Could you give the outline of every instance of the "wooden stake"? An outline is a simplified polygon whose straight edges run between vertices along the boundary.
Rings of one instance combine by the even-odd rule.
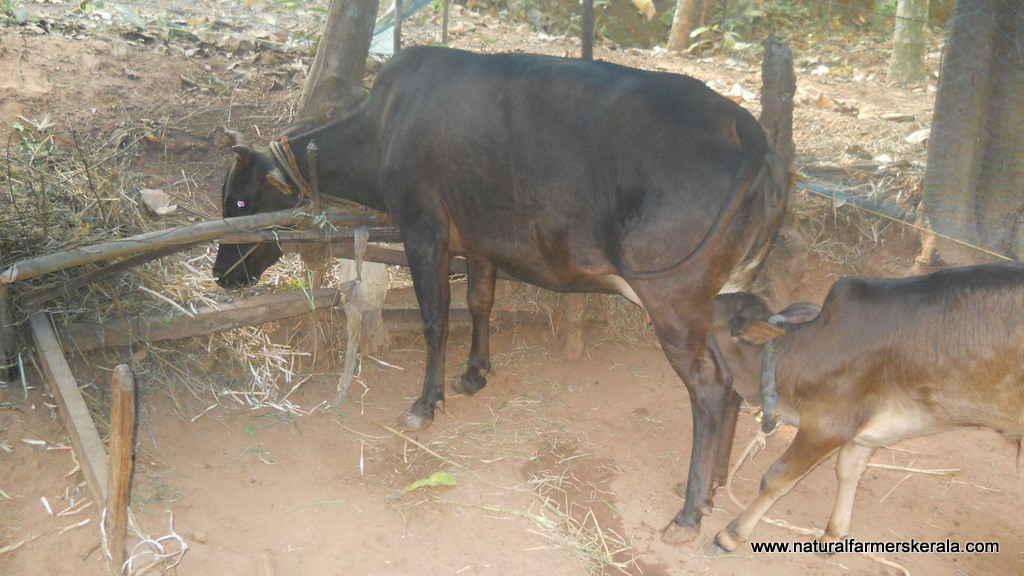
[[[18,349],[18,341],[16,332],[9,286],[5,284],[0,284],[0,379],[14,373],[14,366],[16,362]]]
[[[30,330],[40,361],[75,451],[83,474],[98,509],[104,509],[107,501],[107,455],[75,379],[64,357],[57,339],[45,313],[38,312],[31,315],[29,319]]]
[[[105,516],[107,540],[112,568],[115,574],[122,574],[126,554],[125,545],[128,505],[133,467],[133,459],[135,416],[135,386],[133,376],[128,365],[119,365],[114,370],[110,379],[112,395],[110,420],[109,461],[109,469],[107,489],[108,499]]]
[[[566,360],[576,360],[582,357],[585,347],[583,321],[585,313],[587,295],[582,293],[569,293],[561,295],[562,301],[559,307],[557,332],[563,355]]]

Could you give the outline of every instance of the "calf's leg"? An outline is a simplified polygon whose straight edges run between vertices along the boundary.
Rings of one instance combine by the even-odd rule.
[[[864,446],[851,442],[843,447],[838,454],[836,469],[838,484],[837,494],[835,504],[826,529],[821,539],[822,542],[833,542],[843,540],[849,533],[851,524],[853,507],[859,482],[867,466],[869,459],[876,448]]]
[[[727,481],[731,464],[730,459],[733,441],[734,441],[738,414],[742,399],[740,395],[732,389],[733,376],[726,361],[713,337],[709,337],[707,341],[708,348],[711,352],[718,370],[718,378],[730,392],[727,397],[725,410],[721,433],[718,440],[716,472],[713,487],[724,486]]]
[[[769,469],[762,479],[759,494],[753,503],[724,529],[717,534],[715,540],[718,546],[727,551],[734,551],[740,544],[748,539],[753,529],[764,514],[769,510],[776,500],[790,491],[794,485],[816,465],[848,440],[820,432],[813,423],[804,421],[801,425],[792,443],[785,452]]]
[[[713,487],[724,486],[727,481],[731,464],[730,460],[732,447],[734,440],[739,409],[743,398],[733,390],[727,397],[724,417],[722,425],[722,433],[719,441],[716,471]]]

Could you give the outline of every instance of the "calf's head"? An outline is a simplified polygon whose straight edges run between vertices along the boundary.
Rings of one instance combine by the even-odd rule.
[[[233,164],[226,178],[222,192],[222,216],[228,218],[293,208],[298,203],[298,195],[292,191],[283,171],[269,152],[255,150],[243,144],[237,143],[231,147],[235,155]],[[276,262],[283,253],[275,242],[237,244],[221,243],[213,266],[213,274],[218,284],[225,288],[234,288],[255,283],[265,270]]]
[[[764,354],[764,344],[784,334],[795,325],[813,320],[821,310],[818,305],[803,302],[794,304],[774,315],[763,298],[747,292],[720,294],[714,299],[712,319],[712,335],[734,376],[733,387],[750,404],[761,404],[760,389],[761,367]]]

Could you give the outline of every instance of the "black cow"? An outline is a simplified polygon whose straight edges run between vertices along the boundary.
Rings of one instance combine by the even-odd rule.
[[[467,369],[456,386],[469,395],[483,388],[489,367],[488,326],[497,269],[550,290],[618,292],[647,310],[668,360],[687,386],[692,401],[694,436],[685,506],[670,526],[668,539],[685,540],[697,531],[715,481],[722,482],[740,398],[731,391],[726,367],[718,359],[708,335],[712,298],[729,280],[734,289],[748,287],[784,213],[789,170],[771,149],[757,121],[743,109],[691,77],[632,69],[611,64],[524,54],[483,55],[432,46],[404,49],[382,69],[368,98],[353,112],[318,129],[279,140],[268,152],[235,145],[236,158],[222,191],[225,218],[293,207],[307,185],[307,143],[316,141],[319,151],[319,180],[324,194],[343,197],[388,213],[402,233],[420,309],[427,348],[427,364],[422,394],[405,415],[403,425],[411,430],[429,424],[444,398],[443,381],[449,305],[448,261],[451,255],[463,255],[469,263],[468,300],[473,320],[472,343]],[[213,270],[220,286],[233,287],[252,282],[282,254],[274,244],[221,245]]]
[[[765,474],[757,500],[715,537],[718,545],[730,552],[747,539],[762,515],[818,463],[838,449],[836,473],[839,484],[834,508],[821,541],[836,542],[848,536],[857,486],[874,449],[907,438],[963,426],[988,427],[1020,441],[1024,429],[1024,267],[1019,264],[995,264],[949,269],[925,276],[900,279],[844,278],[834,284],[820,310],[808,304],[794,305],[774,316],[764,301],[750,293],[723,294],[714,300],[713,335],[734,375],[735,389],[751,402],[761,403],[761,380],[767,390],[777,386],[777,410],[781,418],[800,425],[792,444]],[[764,403],[772,404],[770,392]]]

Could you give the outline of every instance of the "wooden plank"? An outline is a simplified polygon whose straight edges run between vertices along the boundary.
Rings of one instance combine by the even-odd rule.
[[[259,228],[276,225],[288,225],[297,223],[305,217],[297,211],[282,211],[243,217],[204,222],[190,226],[152,232],[128,238],[111,240],[54,254],[45,255],[20,261],[0,274],[0,282],[6,283],[30,278],[71,267],[156,250],[167,246],[212,240],[239,228]]]
[[[60,345],[45,313],[38,312],[31,315],[29,319],[30,331],[51,392],[55,399],[83,474],[98,508],[105,508],[107,500],[107,454],[75,379],[63,355]]]
[[[60,342],[68,349],[83,352],[105,347],[123,346],[136,342],[152,342],[183,338],[294,317],[318,309],[334,307],[335,313],[344,317],[338,289],[330,288],[315,291],[311,300],[304,292],[298,291],[253,297],[234,303],[220,304],[221,311],[202,306],[195,317],[180,316],[172,318],[163,317],[96,324],[74,324],[60,334]],[[419,329],[421,320],[419,308],[389,308],[382,311],[384,322],[393,330]],[[499,322],[528,322],[533,320],[536,314],[525,311],[494,311],[493,316]],[[450,323],[471,322],[469,310],[454,307],[450,312]]]
[[[338,288],[314,290],[311,294],[297,290],[284,293],[257,296],[229,303],[218,304],[216,308],[208,306],[198,307],[195,316],[160,317],[94,324],[78,324],[70,326],[62,335],[61,341],[69,350],[86,351],[109,346],[123,346],[139,341],[151,342],[183,338],[294,317],[315,310],[334,306],[341,302]]]
[[[135,385],[134,378],[129,367],[123,364],[116,367],[111,374],[110,441],[109,470],[107,487],[108,501],[105,516],[107,540],[113,574],[122,574],[126,557],[125,542],[127,530],[127,516],[133,464],[135,413]]]

